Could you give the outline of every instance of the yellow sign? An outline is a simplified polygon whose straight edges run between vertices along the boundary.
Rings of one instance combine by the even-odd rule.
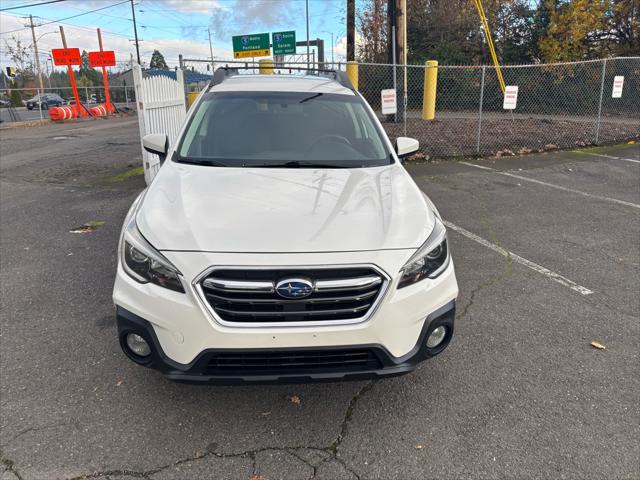
[[[254,57],[269,56],[270,54],[270,49],[261,49],[257,50],[243,51],[238,51],[234,52],[234,58],[243,58]]]

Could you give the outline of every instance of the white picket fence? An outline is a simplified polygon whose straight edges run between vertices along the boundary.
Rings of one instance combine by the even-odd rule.
[[[186,107],[183,70],[178,69],[176,73],[177,81],[162,75],[145,77],[139,65],[133,64],[133,74],[137,105],[140,134],[141,140],[146,134],[159,133],[168,135],[170,146],[174,143],[185,118],[186,114]],[[160,167],[160,161],[157,155],[146,152],[141,144],[143,164],[146,184],[150,184]]]

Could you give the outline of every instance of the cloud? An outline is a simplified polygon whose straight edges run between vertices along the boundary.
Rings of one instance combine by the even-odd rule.
[[[237,1],[233,6],[226,9],[217,9],[213,11],[210,21],[213,35],[216,39],[229,41],[231,36],[249,33],[259,33],[271,31],[278,31],[280,25],[284,29],[300,16],[300,5],[304,6],[304,2],[293,2],[289,0],[271,0],[267,3],[259,1]]]
[[[226,7],[222,6],[217,0],[162,0],[154,4],[154,5],[184,13],[199,14],[210,14],[214,11],[219,9],[226,10]]]
[[[185,39],[150,39],[140,43],[141,60],[148,65],[153,49],[159,49],[170,67],[178,66],[178,55],[182,53],[185,57],[207,59],[210,55],[208,43]],[[0,40],[0,63],[3,68],[12,64],[5,46],[5,41],[13,44],[12,37],[19,39],[27,46],[32,43],[30,29],[24,29],[24,20],[17,17],[0,14]],[[99,50],[96,30],[96,26],[77,27],[64,25],[68,46],[90,51]],[[114,36],[103,30],[103,42],[105,50],[114,50],[119,67],[124,67],[125,63],[130,61],[131,55],[135,56],[135,45],[125,36]],[[38,43],[42,63],[53,48],[62,48],[62,43],[58,33],[57,25],[52,24],[38,29],[37,36],[50,31],[55,33],[42,36]],[[214,57],[231,58],[233,53],[229,50],[220,48],[213,48]],[[206,64],[192,64],[201,70],[206,68]],[[23,29],[15,33],[3,34],[7,31]]]
[[[339,61],[343,61],[346,59],[347,41],[347,37],[343,36],[338,39],[336,43],[335,50],[336,61],[341,60]],[[357,50],[361,47],[363,43],[363,39],[361,34],[356,31],[355,33],[356,55],[357,57]]]

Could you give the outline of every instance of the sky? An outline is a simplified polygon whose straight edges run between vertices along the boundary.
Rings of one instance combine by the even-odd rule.
[[[296,30],[297,41],[306,40],[305,0],[134,0],[134,5],[142,62],[148,64],[154,49],[159,49],[170,67],[177,66],[179,53],[186,58],[199,58],[208,59],[210,55],[208,33],[210,27],[214,59],[232,59],[232,35]],[[102,29],[104,50],[115,50],[118,68],[125,68],[135,50],[131,4],[129,0],[65,0],[57,3],[0,11],[0,67],[10,66],[6,43],[13,44],[16,37],[27,45],[32,44],[28,15],[33,15],[41,63],[45,64],[51,48],[63,48],[58,27],[63,25],[68,46],[90,51],[99,50],[96,29]],[[311,39],[322,38],[325,42],[325,57],[331,60],[331,32],[334,37],[336,61],[344,58],[346,45],[345,0],[309,0],[309,35]],[[37,4],[47,0],[0,0],[0,10],[17,6]],[[298,53],[303,53],[307,48],[298,46]]]

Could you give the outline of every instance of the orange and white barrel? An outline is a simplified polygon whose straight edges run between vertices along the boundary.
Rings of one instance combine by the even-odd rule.
[[[49,109],[49,115],[52,121],[62,121],[78,117],[78,112],[75,106],[63,106],[59,107],[53,107]]]
[[[90,111],[93,116],[105,116],[108,114],[108,110],[104,103],[99,105],[91,108]]]

